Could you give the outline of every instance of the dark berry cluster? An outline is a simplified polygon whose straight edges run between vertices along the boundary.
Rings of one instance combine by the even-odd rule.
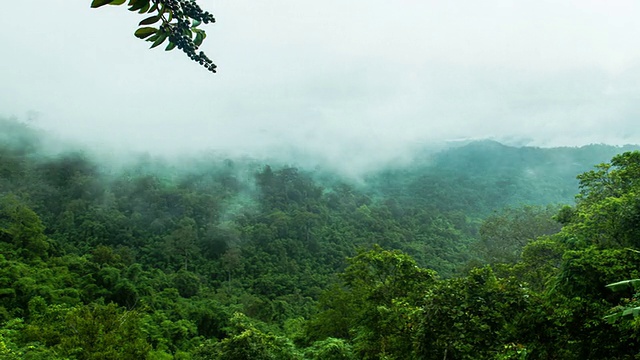
[[[175,11],[179,10],[180,6],[179,1],[177,0],[157,0],[156,2],[158,3],[163,4],[170,10]]]
[[[213,15],[209,13],[204,11],[198,6],[194,0],[179,0],[182,10],[186,16],[195,20],[201,21],[206,24],[211,22],[215,22]]]
[[[181,33],[177,33],[176,29],[173,29],[169,36],[169,40],[176,45],[177,48],[181,50],[192,60],[196,62],[213,72],[217,71],[216,70],[216,66],[211,59],[210,59],[201,51],[197,53],[198,46],[195,44],[191,38]]]
[[[184,17],[192,19],[198,21],[200,21],[206,24],[215,22],[215,19],[211,13],[202,10],[195,0],[157,0],[158,3],[164,4],[167,8],[173,12],[174,16],[179,18]]]
[[[166,22],[161,26],[160,30],[168,34],[169,41],[182,51],[192,60],[200,64],[210,71],[216,72],[216,65],[201,51],[197,53],[198,45],[192,40],[191,21],[202,22],[206,24],[215,22],[213,15],[204,11],[198,6],[194,0],[156,0],[160,3],[165,5],[172,13],[176,21],[171,23]]]

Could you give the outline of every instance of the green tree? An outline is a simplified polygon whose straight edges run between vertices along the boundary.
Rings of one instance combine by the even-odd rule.
[[[82,359],[144,359],[151,349],[140,329],[140,315],[135,311],[120,310],[115,304],[105,305],[94,304],[73,309],[67,316],[64,325],[63,335],[60,346],[67,354],[76,356]]]
[[[559,273],[562,265],[562,260],[564,253],[567,249],[565,244],[557,237],[541,237],[527,244],[523,249],[520,261],[512,266],[507,268],[507,272],[514,275],[522,281],[527,283],[529,287],[535,291],[541,292],[546,289]]]
[[[503,352],[505,345],[519,342],[514,331],[519,319],[527,307],[530,295],[527,289],[514,279],[505,279],[497,278],[490,267],[472,270],[467,277],[442,281],[427,291],[425,298],[425,304],[419,319],[416,354],[417,358],[438,360],[443,359],[493,359],[495,355]]]
[[[307,332],[310,339],[322,340],[328,337],[340,337],[348,339],[353,343],[354,350],[362,359],[377,359],[381,358],[402,359],[412,351],[413,325],[424,293],[435,281],[435,271],[420,268],[412,258],[402,252],[385,250],[378,246],[374,246],[373,250],[363,251],[349,260],[349,265],[341,275],[342,284],[327,291],[321,300],[322,312],[309,322]]]
[[[47,305],[41,297],[34,297],[29,304],[30,317],[28,322],[21,331],[21,342],[28,344],[36,343],[44,345],[66,358],[91,359],[144,359],[151,348],[146,341],[145,336],[141,331],[140,316],[136,311],[130,311],[119,308],[114,304],[104,305],[95,304],[72,307],[61,305]]]
[[[0,197],[0,242],[9,243],[12,250],[17,252],[21,256],[28,259],[45,257],[50,245],[48,240],[44,233],[45,228],[37,214],[28,207],[19,201],[14,195]]]
[[[198,348],[193,359],[245,360],[249,359],[254,360],[292,360],[301,359],[300,355],[295,349],[292,343],[286,338],[266,333],[258,329],[244,314],[237,313],[231,318],[232,335],[220,341],[209,341]]]
[[[173,260],[174,258],[181,263],[182,270],[187,271],[192,258],[200,252],[197,246],[198,233],[197,230],[197,225],[193,219],[185,217],[179,221],[177,229],[175,230],[169,235],[164,238],[165,246],[166,256]]]
[[[567,232],[571,234],[575,246],[585,247],[593,244],[603,247],[627,247],[640,248],[640,175],[640,152],[634,151],[621,154],[613,157],[610,163],[601,164],[596,166],[596,170],[589,171],[578,176],[580,183],[580,193],[577,197],[577,205],[573,220],[567,227]]]
[[[482,256],[488,263],[514,263],[519,260],[523,248],[531,241],[541,236],[557,233],[561,228],[561,224],[553,219],[558,210],[554,207],[525,206],[518,208],[505,208],[501,213],[493,215],[484,220],[479,230],[480,239],[479,244],[479,249]]]
[[[328,338],[321,341],[317,341],[312,344],[312,346],[305,350],[305,356],[312,360],[355,360],[356,358],[351,345],[342,339],[332,338]]]

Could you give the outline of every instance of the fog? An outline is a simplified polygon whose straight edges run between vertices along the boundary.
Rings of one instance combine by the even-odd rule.
[[[413,150],[453,140],[490,138],[510,144],[543,146],[640,143],[637,100],[640,96],[640,48],[638,44],[640,4],[633,1],[454,1],[343,1],[303,2],[290,0],[258,1],[199,1],[200,5],[215,14],[218,23],[204,27],[208,34],[202,49],[220,66],[215,76],[193,63],[178,51],[167,53],[133,37],[140,15],[128,12],[124,6],[89,9],[90,0],[8,1],[0,14],[4,30],[0,34],[0,117],[16,117],[58,136],[79,141],[108,152],[141,151],[169,155],[208,151],[292,161],[302,158],[354,173],[410,158]]]

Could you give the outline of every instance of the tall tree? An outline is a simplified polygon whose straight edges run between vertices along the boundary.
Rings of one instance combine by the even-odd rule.
[[[311,339],[323,340],[328,337],[345,337],[351,340],[355,350],[362,359],[402,359],[411,352],[415,318],[425,290],[434,283],[436,274],[431,270],[420,268],[412,258],[398,251],[385,250],[375,245],[372,250],[362,251],[356,256],[349,259],[349,265],[341,275],[343,283],[341,287],[336,287],[327,291],[321,303],[324,309],[308,326],[308,334]]]
[[[531,241],[541,236],[557,233],[561,228],[561,224],[553,218],[557,211],[555,207],[524,206],[519,208],[506,208],[501,213],[493,214],[483,222],[479,230],[480,239],[479,248],[481,254],[488,263],[514,263],[518,261],[524,247]]]

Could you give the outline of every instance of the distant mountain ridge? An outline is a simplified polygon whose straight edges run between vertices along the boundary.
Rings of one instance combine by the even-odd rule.
[[[575,147],[565,147],[549,148],[508,146],[492,140],[479,140],[433,153],[426,152],[415,158],[414,162],[405,166],[379,172],[368,177],[366,182],[377,189],[384,197],[396,197],[414,205],[429,206],[451,210],[473,209],[482,215],[506,206],[560,204],[572,204],[578,191],[577,175],[590,170],[597,164],[610,160],[614,155],[629,151],[640,150],[640,145],[617,146],[598,144]]]

